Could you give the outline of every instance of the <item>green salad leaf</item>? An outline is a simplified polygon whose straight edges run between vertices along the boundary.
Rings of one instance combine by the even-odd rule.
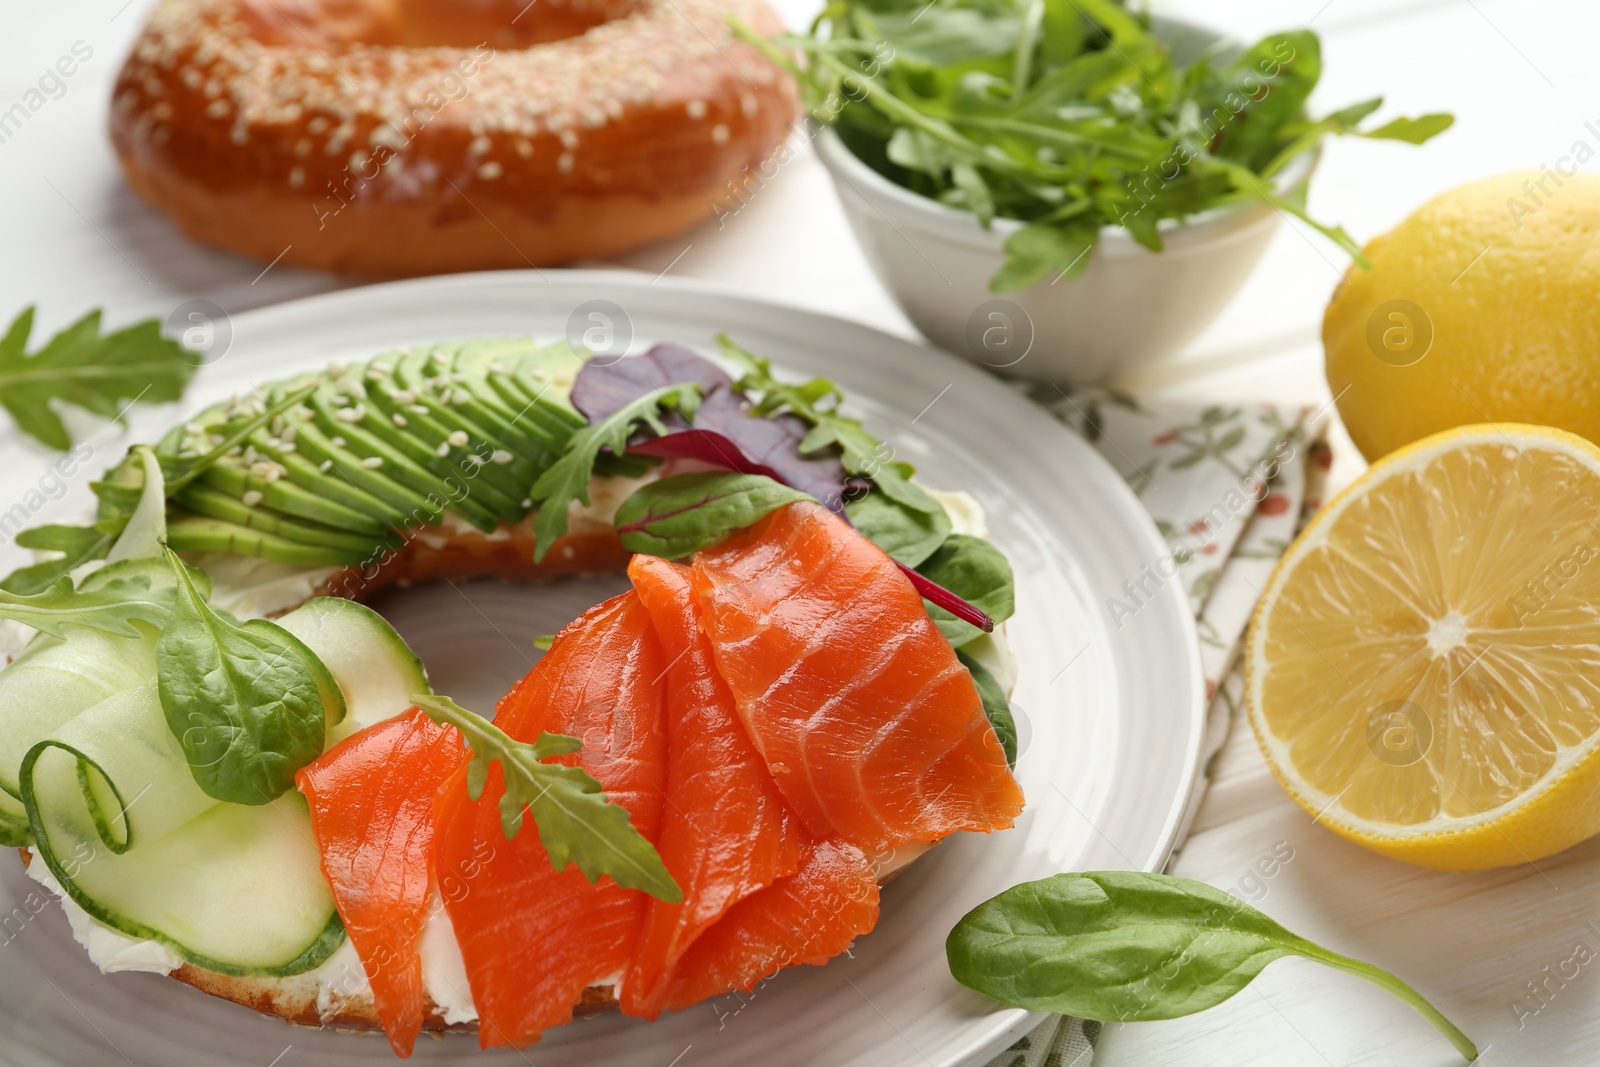
[[[657,388],[632,400],[601,420],[577,430],[568,441],[560,457],[540,475],[529,495],[539,508],[534,521],[536,563],[542,561],[552,545],[568,529],[569,509],[573,502],[589,503],[589,484],[597,462],[605,448],[618,458],[625,454],[628,441],[638,425],[646,425],[658,435],[667,432],[659,412],[668,406],[691,418],[698,404],[701,387],[693,382]]]
[[[681,902],[683,893],[665,866],[654,846],[633,827],[628,810],[608,800],[600,783],[580,767],[543,762],[548,758],[576,753],[582,746],[579,738],[545,732],[533,743],[518,742],[488,720],[445,697],[414,695],[411,701],[438,724],[458,729],[472,751],[467,780],[469,797],[475,801],[483,794],[491,763],[501,763],[505,788],[499,803],[503,833],[508,841],[520,831],[525,811],[532,815],[540,842],[557,872],[574,862],[592,883],[608,874],[618,885],[643,891],[671,904]]]
[[[1330,135],[1351,135],[1421,144],[1452,125],[1448,114],[1431,114],[1362,128],[1381,97],[1312,119],[1307,102],[1322,76],[1320,41],[1310,29],[1271,34],[1232,57],[1216,47],[1181,63],[1144,18],[1116,0],[948,0],[926,5],[897,0],[834,0],[805,36],[766,41],[741,26],[738,32],[795,73],[812,118],[835,127],[846,148],[893,182],[977,217],[986,226],[997,216],[1027,223],[1006,241],[1007,260],[989,288],[1000,292],[1078,274],[1089,263],[1102,226],[1119,226],[1152,251],[1163,247],[1159,223],[1242,201],[1263,201],[1316,227],[1364,264],[1359,249],[1342,229],[1315,221],[1306,213],[1303,188],[1282,188],[1283,168]]]
[[[646,484],[630,496],[617,511],[614,521],[624,549],[670,559],[682,558],[717,543],[734,531],[749,525],[786,504],[811,498],[805,493],[764,476],[724,472],[701,472],[679,475]]]
[[[5,408],[20,429],[49,447],[62,451],[71,449],[74,441],[51,402],[70,404],[105,418],[118,418],[130,403],[158,403],[178,400],[198,366],[179,342],[163,337],[158,320],[148,320],[105,335],[101,331],[101,311],[92,311],[51,338],[42,349],[30,355],[26,350],[33,323],[34,307],[22,310],[0,340],[0,406]]]
[[[212,609],[196,587],[186,565],[169,549],[166,556],[176,579],[177,596],[156,643],[159,698],[168,726],[182,747],[197,785],[209,796],[225,802],[250,805],[266,804],[293,788],[296,772],[323,752],[327,724],[344,718],[343,694],[322,661],[287,630],[259,618],[240,624]]]
[[[964,534],[951,534],[930,557],[916,567],[918,572],[985,612],[998,624],[1014,615],[1014,576],[1009,562],[999,550],[984,539]],[[935,605],[924,601],[929,613],[951,644],[957,648],[983,634],[982,630]]]
[[[785,383],[772,375],[770,362],[745,350],[724,334],[717,337],[724,355],[741,368],[741,377],[735,382],[734,389],[753,398],[752,415],[761,416],[787,411],[813,426],[798,448],[806,456],[837,445],[846,472],[873,482],[886,496],[914,510],[929,513],[943,510],[933,497],[909,480],[914,471],[909,465],[895,461],[893,449],[867,432],[860,421],[841,414],[838,409],[844,397],[839,387],[825,378],[798,384]],[[823,501],[833,507],[840,502]]]
[[[959,661],[972,675],[987,717],[997,736],[1005,753],[1008,766],[1014,769],[1017,761],[1019,738],[1014,716],[1006,692],[997,679],[974,657],[959,648],[956,653]]]
[[[1434,1025],[1468,1061],[1478,1058],[1475,1044],[1410,986],[1377,967],[1328,950],[1294,934],[1253,907],[1205,883],[1167,875],[1104,871],[1063,874],[1014,886],[967,913],[947,937],[947,955],[952,975],[963,984],[1011,1006],[1104,1021],[1144,1021],[1181,1017],[1218,1005],[1246,987],[1270,961],[1296,955],[1353,974],[1391,993]]]
[[[932,556],[946,540],[952,529],[950,518],[942,506],[933,511],[925,511],[909,507],[883,493],[874,491],[850,501],[845,506],[847,516],[855,528],[899,563],[915,568]]]
[[[142,633],[133,623],[142,622],[158,627],[166,622],[173,602],[172,589],[155,589],[147,576],[112,579],[90,590],[76,590],[71,579],[64,577],[43,591],[30,595],[17,595],[0,589],[0,617],[26,625],[56,638],[66,637],[61,626],[72,625],[95,629],[115,636],[136,637]]]

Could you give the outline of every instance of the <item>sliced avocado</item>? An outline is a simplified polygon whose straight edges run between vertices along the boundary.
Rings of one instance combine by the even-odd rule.
[[[202,516],[178,507],[170,507],[168,519],[168,545],[176,551],[208,551],[253,556],[299,566],[322,567],[356,566],[368,560],[368,555],[334,547],[302,544],[275,535],[208,516]]]
[[[508,448],[541,468],[564,446],[570,434],[563,421],[555,427],[540,422],[543,407],[530,418],[529,409],[541,405],[524,401],[513,407],[491,383],[491,377],[509,378],[518,361],[515,356],[502,360],[493,357],[494,349],[482,345],[465,344],[454,347],[449,374],[457,389],[467,391],[473,398],[472,405],[491,431],[505,441]]]
[[[358,510],[335,500],[294,481],[281,478],[270,481],[253,473],[237,457],[225,457],[201,475],[199,482],[238,499],[253,491],[260,493],[263,504],[283,513],[310,520],[339,530],[382,538],[388,534],[389,528],[381,519],[372,517],[370,508]],[[325,476],[316,474],[317,481],[325,480]]]
[[[494,503],[503,518],[516,518],[531,481],[531,466],[519,471],[504,463],[491,463],[490,456],[499,452],[503,458],[514,460],[511,444],[495,433],[472,404],[444,403],[431,383],[407,372],[420,360],[416,353],[400,354],[389,375],[380,378],[369,376],[366,392],[388,426],[396,415],[405,420],[405,430],[394,429],[414,438],[432,468],[467,474],[498,491],[503,499]],[[494,499],[492,494],[484,494],[485,504]],[[460,433],[466,435],[466,443],[458,444]],[[482,486],[474,485],[474,495],[480,494]]]
[[[362,456],[336,444],[330,435],[324,433],[315,419],[297,423],[297,453],[313,466],[323,482],[330,486],[341,481],[381,501],[386,510],[392,512],[391,524],[399,528],[437,522],[447,503],[442,497],[429,498],[426,494],[418,493],[373,469],[362,465]],[[279,458],[294,476],[294,466]]]
[[[238,498],[206,485],[192,484],[183,488],[173,499],[175,503],[196,513],[216,518],[303,544],[340,548],[359,554],[370,554],[377,549],[399,543],[397,539],[367,536],[343,532],[333,528],[294,520],[262,504],[248,505]]]
[[[288,472],[287,476],[295,484],[314,494],[359,512],[387,528],[403,527],[417,521],[409,505],[404,508],[396,501],[375,494],[355,484],[331,465],[325,472],[321,466],[330,458],[310,443],[311,434],[304,439],[297,434],[295,451],[290,452],[276,448],[268,436],[259,434],[250,441],[261,455],[276,462]],[[308,446],[302,451],[302,442]]]
[[[425,507],[430,499],[447,502],[450,509],[484,532],[490,532],[499,526],[499,515],[473,498],[473,488],[455,479],[449,481],[410,459],[363,425],[365,414],[355,422],[339,417],[337,412],[357,409],[339,407],[334,402],[335,390],[326,386],[311,397],[307,402],[315,414],[314,423],[329,440],[329,446],[354,457],[355,464],[387,481],[420,495]],[[331,443],[334,435],[347,442],[341,449]],[[346,465],[335,455],[335,466],[343,471]],[[303,435],[312,422],[301,423]],[[354,401],[358,407],[366,406],[360,401]]]

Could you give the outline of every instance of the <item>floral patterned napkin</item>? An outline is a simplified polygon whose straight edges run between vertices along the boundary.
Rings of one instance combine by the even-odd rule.
[[[1277,561],[1305,521],[1320,507],[1331,453],[1325,439],[1328,410],[1257,405],[1189,407],[1141,402],[1128,394],[1102,389],[1071,389],[1044,383],[1029,383],[1018,387],[1087,438],[1132,486],[1170,546],[1170,561],[1183,585],[1197,619],[1209,707],[1202,768],[1191,797],[1179,847],[1206,791],[1215,757],[1225,741],[1244,689],[1238,654],[1250,615]],[[1056,1016],[1021,1039],[987,1067],[1089,1067],[1101,1024]]]

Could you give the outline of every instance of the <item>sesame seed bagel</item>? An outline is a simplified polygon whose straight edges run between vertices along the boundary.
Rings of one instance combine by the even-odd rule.
[[[553,264],[619,252],[664,237],[711,216],[727,199],[731,180],[778,147],[798,111],[793,82],[757,50],[732,36],[730,15],[764,34],[780,26],[762,0],[232,0],[159,0],[119,75],[112,100],[111,137],[131,187],[194,239],[264,260],[347,273],[388,276]]]

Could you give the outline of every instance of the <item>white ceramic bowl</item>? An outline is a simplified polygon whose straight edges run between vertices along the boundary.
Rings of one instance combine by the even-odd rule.
[[[1003,243],[1023,222],[997,218],[986,230],[974,216],[913,192],[883,177],[849,151],[832,128],[825,128],[813,142],[830,174],[850,225],[876,275],[918,329],[937,346],[1004,374],[1078,384],[1105,382],[1134,372],[1179,350],[1218,315],[1246,279],[1267,247],[1279,221],[1276,209],[1258,201],[1241,203],[1158,224],[1165,250],[1150,253],[1119,227],[1104,227],[1083,273],[1074,280],[1043,281],[1025,290],[992,294],[987,283],[1004,261]],[[1239,46],[1213,32],[1180,20],[1156,18],[1152,26],[1183,64],[1216,42],[1225,42],[1224,56]],[[1317,156],[1307,152],[1286,169],[1277,182],[1280,193],[1308,180]]]

